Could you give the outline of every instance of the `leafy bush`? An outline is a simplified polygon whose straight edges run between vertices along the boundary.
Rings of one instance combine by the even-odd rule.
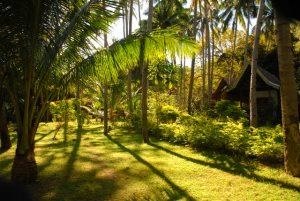
[[[249,155],[254,156],[263,160],[275,161],[282,160],[284,156],[283,155],[284,146],[283,143],[283,134],[282,130],[280,126],[276,126],[275,128],[267,128],[265,127],[257,129],[253,129],[250,142],[251,146],[249,150],[247,150],[247,155]]]
[[[76,118],[75,105],[74,99],[67,99],[69,100],[64,100],[52,102],[50,104],[50,112],[52,115],[52,119],[54,122],[59,121],[63,121],[67,122],[71,120],[75,120]]]
[[[238,154],[251,157],[255,157],[262,160],[275,161],[282,161],[283,157],[283,136],[280,125],[274,128],[250,128],[249,126],[245,126],[243,119],[239,120],[227,119],[227,121],[217,121],[211,118],[204,116],[191,116],[187,113],[180,112],[176,113],[176,120],[174,123],[173,121],[175,117],[171,116],[171,123],[161,123],[158,128],[156,124],[155,136],[177,144],[188,145],[195,148],[200,149],[206,148],[225,151],[229,153]],[[168,116],[169,112],[166,112],[164,117]]]
[[[167,105],[159,108],[157,108],[156,114],[159,121],[163,123],[172,123],[176,121],[177,117],[179,117],[180,113],[177,108],[174,107],[169,105]]]
[[[222,100],[217,102],[215,107],[216,113],[218,116],[220,118],[224,120],[225,119],[227,119],[227,117],[231,118],[235,120],[238,120],[243,118],[247,118],[247,115],[245,111],[239,106],[234,102],[232,101],[226,100]]]

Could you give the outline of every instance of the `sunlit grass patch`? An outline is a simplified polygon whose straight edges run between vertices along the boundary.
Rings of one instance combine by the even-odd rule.
[[[39,182],[29,185],[34,197],[38,201],[55,200],[118,200],[152,200],[156,201],[171,200],[234,200],[282,200],[295,201],[300,199],[300,179],[289,176],[284,173],[282,166],[270,167],[257,162],[209,151],[198,152],[187,147],[173,145],[166,142],[152,139],[150,144],[143,144],[141,135],[130,130],[115,125],[107,138],[103,133],[103,125],[98,122],[83,126],[82,130],[77,130],[76,123],[70,121],[67,132],[61,127],[53,140],[57,123],[41,123],[36,139],[36,156],[39,172]],[[8,178],[14,154],[14,148],[0,156],[0,175]]]

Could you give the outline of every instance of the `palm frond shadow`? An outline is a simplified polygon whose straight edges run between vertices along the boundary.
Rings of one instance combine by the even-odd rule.
[[[109,136],[110,135],[106,136],[109,140],[115,144],[121,149],[126,152],[127,152],[131,155],[138,161],[147,167],[155,174],[165,181],[171,188],[174,192],[170,193],[170,191],[166,191],[169,193],[167,193],[170,198],[177,198],[177,199],[181,198],[185,198],[189,201],[196,201],[196,199],[190,196],[186,191],[182,189],[167,177],[165,174],[158,170],[158,169],[133,151],[129,149],[123,145],[118,141]]]
[[[259,175],[255,173],[255,167],[250,165],[245,165],[243,164],[239,161],[235,159],[224,156],[218,155],[207,154],[207,157],[211,158],[215,162],[208,162],[201,160],[181,155],[181,154],[177,153],[159,145],[153,143],[149,143],[149,145],[165,152],[172,155],[196,164],[207,166],[211,168],[218,169],[231,174],[241,176],[258,182],[270,184],[291,190],[295,191],[300,192],[300,190],[299,186],[298,186],[288,183],[274,179]]]

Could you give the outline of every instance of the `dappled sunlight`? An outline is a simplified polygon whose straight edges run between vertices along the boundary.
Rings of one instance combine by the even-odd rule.
[[[33,196],[37,201],[56,200],[174,200],[243,200],[245,196],[257,200],[268,199],[268,194],[272,194],[276,199],[295,200],[299,197],[299,179],[286,175],[282,169],[269,167],[259,163],[241,158],[203,150],[199,152],[187,147],[178,146],[162,141],[152,139],[150,144],[142,144],[142,136],[130,130],[120,127],[116,127],[111,131],[109,136],[104,136],[102,132],[103,127],[95,124],[85,125],[81,131],[77,131],[76,124],[70,124],[66,143],[61,132],[54,141],[53,137],[54,123],[48,123],[46,128],[43,124],[36,137],[41,140],[36,142],[36,156],[39,172],[39,182],[30,185]],[[0,165],[0,175],[8,177],[14,154],[14,150],[10,150],[1,156]]]

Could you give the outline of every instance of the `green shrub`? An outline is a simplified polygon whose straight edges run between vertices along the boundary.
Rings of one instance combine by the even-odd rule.
[[[200,149],[206,148],[225,151],[231,153],[257,158],[266,161],[282,161],[283,157],[283,136],[280,125],[275,128],[251,128],[243,123],[242,119],[237,121],[230,119],[221,122],[204,116],[196,116],[198,117],[191,116],[185,113],[179,113],[179,115],[174,123],[163,123],[159,125],[159,130],[156,134],[156,136],[164,139],[170,142],[178,144],[188,145],[195,148]]]
[[[245,127],[243,123],[238,121],[233,121],[229,119],[228,120],[228,121],[223,123],[223,125],[221,131],[223,135],[227,137],[226,149],[232,152],[241,154],[245,154],[250,145],[249,146],[249,142],[250,134],[249,127]]]
[[[177,108],[174,107],[169,105],[167,105],[157,108],[156,114],[158,119],[161,123],[171,123],[175,122],[178,117],[179,117],[180,113]]]
[[[283,152],[284,148],[283,139],[283,135],[282,130],[280,126],[276,126],[275,128],[266,128],[266,127],[255,129],[254,127],[253,129],[250,142],[251,146],[249,150],[247,150],[247,155],[254,156],[258,158],[263,160],[274,161],[279,161],[283,160]]]
[[[64,100],[52,102],[50,104],[50,112],[52,115],[52,119],[54,122],[59,121],[63,122],[61,121],[69,122],[67,121],[75,120],[76,118],[75,104],[74,99],[67,99],[69,100]]]
[[[229,118],[227,117],[234,119],[234,120],[238,120],[243,118],[247,118],[247,115],[245,111],[239,106],[234,102],[233,101],[225,100],[220,100],[222,101],[218,101],[215,106],[216,113],[219,118],[224,119],[222,120]]]
[[[187,127],[173,123],[174,124],[160,124],[159,129],[160,127],[160,137],[172,143],[186,145],[184,144],[188,144],[188,135],[189,133]]]

